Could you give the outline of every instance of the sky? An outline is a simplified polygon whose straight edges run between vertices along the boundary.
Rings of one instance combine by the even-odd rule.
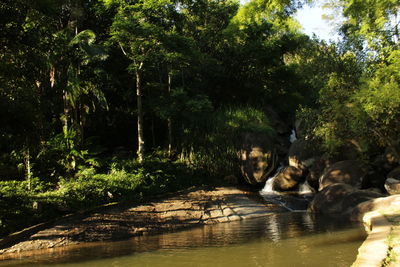
[[[301,9],[296,12],[295,18],[299,21],[303,28],[303,32],[308,35],[312,36],[314,32],[319,38],[329,42],[330,40],[335,41],[339,40],[339,35],[335,32],[335,28],[333,24],[327,21],[322,18],[323,14],[332,15],[330,11],[322,8],[320,5],[316,4],[312,7],[306,5]],[[340,14],[335,14],[335,20],[340,21],[342,17]],[[245,4],[251,0],[240,0],[240,4]]]
[[[296,13],[295,17],[300,23],[304,27],[303,32],[310,36],[312,36],[314,32],[319,38],[324,40],[328,42],[330,40],[336,41],[340,37],[335,31],[335,27],[330,23],[322,18],[322,14],[329,14],[329,10],[325,10],[318,6],[312,7],[306,6],[300,10]],[[337,19],[339,18],[334,18]]]

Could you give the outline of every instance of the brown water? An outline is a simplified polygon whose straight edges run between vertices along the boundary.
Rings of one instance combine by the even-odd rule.
[[[122,266],[156,267],[161,266],[186,267],[205,266],[228,267],[241,266],[305,266],[309,267],[350,266],[356,257],[358,248],[366,237],[360,225],[353,225],[322,219],[315,220],[306,213],[286,213],[284,214],[274,214],[263,218],[251,219],[239,222],[225,223],[165,234],[133,238],[126,241],[94,243],[86,245],[44,251],[40,254],[23,257],[19,259],[0,262],[0,266],[91,266],[101,267]]]

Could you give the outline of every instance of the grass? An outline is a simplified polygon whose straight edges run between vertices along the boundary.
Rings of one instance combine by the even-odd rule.
[[[29,226],[67,214],[114,202],[122,202],[139,203],[151,197],[181,190],[193,186],[198,186],[206,184],[212,184],[219,181],[200,169],[192,169],[180,163],[153,159],[140,164],[133,160],[110,159],[107,171],[101,172],[92,167],[88,168],[82,168],[71,178],[60,177],[57,183],[46,183],[37,178],[33,178],[29,186],[27,181],[0,181],[0,238]]]

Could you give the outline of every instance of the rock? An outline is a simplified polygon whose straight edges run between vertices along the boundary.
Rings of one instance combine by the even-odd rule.
[[[400,159],[398,154],[392,148],[388,147],[388,149],[387,147],[384,154],[384,158],[388,164],[392,166],[396,166],[400,163]]]
[[[352,213],[354,208],[359,204],[366,201],[377,198],[382,196],[382,194],[373,191],[367,190],[358,190],[350,185],[342,183],[336,183],[338,184],[333,184],[326,187],[321,191],[317,193],[313,200],[311,202],[309,206],[309,211],[322,214],[329,215],[333,215],[349,217]]]
[[[386,178],[384,174],[383,175],[383,170],[375,168],[369,171],[368,172],[364,178],[362,186],[364,188],[374,188],[379,189],[382,193],[384,190],[384,185]]]
[[[392,178],[398,180],[400,180],[400,167],[398,167],[392,170],[392,171],[388,173],[387,178]]]
[[[326,166],[326,161],[325,163],[322,159],[318,159],[308,170],[308,176],[307,174],[306,180],[311,187],[316,190],[318,190],[319,186],[319,180]]]
[[[303,119],[297,118],[296,119],[294,125],[295,130],[297,138],[306,138],[306,126]]]
[[[356,160],[360,158],[361,147],[357,140],[353,139],[349,139],[351,140],[346,140],[344,144],[340,147],[338,155],[339,155],[338,160],[342,161],[347,160]]]
[[[384,183],[384,187],[389,194],[391,195],[400,194],[400,167],[398,167],[389,172],[389,173],[385,182]]]
[[[291,166],[288,166],[281,170],[274,180],[272,187],[273,190],[278,191],[288,191],[295,188],[300,182],[304,181],[304,172],[301,170]]]
[[[295,167],[299,169],[304,170],[311,166],[315,161],[315,156],[316,152],[312,149],[312,145],[307,141],[305,140],[299,139],[295,141],[294,141],[291,145],[288,153],[289,165]]]
[[[363,180],[367,173],[367,169],[361,162],[354,160],[345,160],[347,161],[342,161],[334,163],[334,164],[326,169],[322,175],[319,180],[319,191],[323,190],[327,186],[337,183],[342,183],[350,185],[358,189],[362,189]]]
[[[400,195],[391,195],[393,196],[382,197],[363,202],[357,205],[352,211],[350,219],[353,221],[362,221],[364,214],[368,212],[381,210],[382,211],[399,211],[400,209]]]
[[[336,214],[342,212],[342,203],[344,198],[356,190],[351,185],[340,183],[336,183],[338,184],[333,184],[326,187],[315,195],[314,199],[310,202],[309,209],[310,212],[325,214]]]
[[[397,180],[392,178],[388,178],[385,183],[384,186],[387,192],[391,195],[400,194],[400,180]]]
[[[359,204],[363,202],[378,198],[383,196],[382,194],[371,190],[357,190],[355,191],[350,193],[343,198],[342,205],[342,209],[341,213],[346,214],[350,214],[355,207]]]
[[[131,237],[173,231],[197,225],[213,224],[222,222],[235,221],[264,216],[270,217],[271,214],[285,211],[285,209],[275,204],[268,204],[256,193],[231,187],[204,187],[189,189],[170,197],[157,199],[157,201],[127,206],[128,203],[114,203],[73,214],[51,221],[34,226],[0,239],[0,254],[3,261],[5,255],[21,258],[21,254],[13,253],[42,249],[53,248],[87,242],[127,239]]]
[[[273,147],[273,143],[269,137],[265,135],[256,133],[246,133],[243,139],[243,143],[238,155],[240,162],[240,167],[243,177],[249,184],[256,185],[264,184],[268,177],[275,169],[277,165],[277,157],[274,151]]]
[[[399,166],[399,164],[396,160],[396,158],[391,149],[387,148],[386,148],[385,152],[382,154],[377,155],[374,159],[372,163],[373,165],[378,167],[382,169],[387,173],[391,171],[398,166]]]

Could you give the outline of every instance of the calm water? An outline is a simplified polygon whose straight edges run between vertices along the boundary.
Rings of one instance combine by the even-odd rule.
[[[236,222],[200,227],[188,230],[172,233],[134,238],[127,241],[100,243],[44,251],[39,254],[14,260],[0,261],[0,266],[91,266],[107,267],[116,266],[138,266],[143,267],[172,266],[176,267],[183,266],[187,267],[204,266],[230,266],[305,266],[309,267],[350,266],[356,257],[358,248],[365,238],[364,232],[360,226],[320,219],[316,220],[305,213],[287,213],[270,215],[266,217]]]

